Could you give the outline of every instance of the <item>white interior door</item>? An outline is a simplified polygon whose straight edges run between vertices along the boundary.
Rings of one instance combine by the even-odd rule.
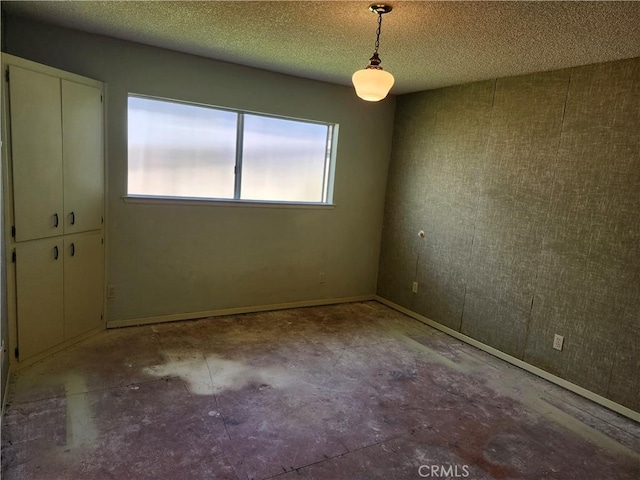
[[[62,234],[63,196],[61,95],[60,79],[11,65],[9,89],[10,101],[12,163],[16,242]]]
[[[55,346],[63,341],[63,242],[61,237],[55,237],[16,245],[16,285],[17,307],[18,343],[21,361]]]
[[[101,228],[103,211],[104,179],[103,148],[103,121],[101,91],[97,88],[62,79],[62,122],[63,144],[64,196],[64,207],[65,211],[64,226],[65,233],[72,233],[97,229]]]
[[[72,338],[102,326],[103,296],[103,290],[104,258],[101,231],[64,236],[64,340]]]

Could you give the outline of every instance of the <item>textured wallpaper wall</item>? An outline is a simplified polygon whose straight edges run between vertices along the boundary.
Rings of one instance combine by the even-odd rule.
[[[400,96],[397,101],[394,139],[388,185],[377,294],[469,336],[635,410],[640,411],[640,165],[640,58],[501,79]],[[552,349],[554,332],[565,336],[563,352]],[[414,280],[420,284],[418,294],[411,293]],[[421,228],[427,233],[423,240],[417,236]]]

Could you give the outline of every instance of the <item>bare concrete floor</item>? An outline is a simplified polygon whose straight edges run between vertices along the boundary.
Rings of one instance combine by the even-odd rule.
[[[10,479],[294,479],[324,479],[328,480],[450,478],[489,479],[640,479],[640,426],[609,411],[377,303],[371,302],[281,311],[114,330],[99,335],[19,372],[12,380],[2,435],[3,478]]]

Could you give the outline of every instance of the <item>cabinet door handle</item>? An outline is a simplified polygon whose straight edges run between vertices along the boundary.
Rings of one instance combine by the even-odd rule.
[[[70,221],[71,225],[74,225],[75,223],[75,213],[72,211],[70,214],[71,219]]]
[[[70,253],[72,257],[75,256],[75,244],[73,243],[71,243],[70,248]]]
[[[57,244],[55,247],[54,245],[54,258],[56,261],[59,257],[59,252]]]
[[[56,213],[54,213],[54,228],[58,228],[59,222],[58,214]]]

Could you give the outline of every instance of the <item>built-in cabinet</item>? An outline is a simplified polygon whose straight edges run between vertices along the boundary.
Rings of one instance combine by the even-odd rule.
[[[103,83],[10,56],[3,55],[3,69],[6,73],[4,105],[3,156],[5,160],[5,201],[9,250],[13,267],[12,293],[15,297],[15,331],[13,337],[16,358],[23,361],[53,349],[89,332],[104,329],[104,228]]]

